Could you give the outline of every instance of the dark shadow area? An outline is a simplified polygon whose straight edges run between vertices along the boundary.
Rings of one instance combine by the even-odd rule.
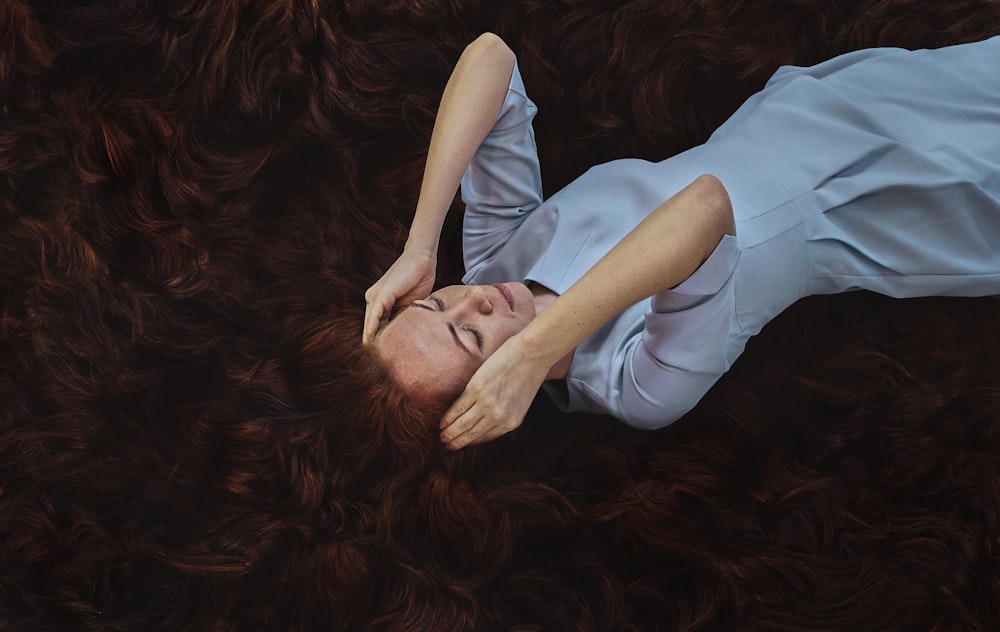
[[[446,455],[419,414],[400,426],[363,399],[356,364],[365,290],[394,259],[410,222],[438,98],[458,54],[480,31],[497,31],[517,53],[528,91],[540,108],[535,124],[546,191],[552,193],[594,164],[621,157],[661,159],[702,141],[782,64],[806,65],[867,46],[936,47],[1000,34],[1000,3],[984,0],[933,3],[892,0],[449,1],[437,0],[88,2],[8,0],[0,4],[0,628],[12,630],[738,630],[765,631],[1000,630],[1000,301],[989,299],[892,300],[864,293],[806,299],[771,323],[697,409],[673,426],[651,434],[632,431],[610,418],[561,415],[539,400],[520,431],[486,446]],[[443,242],[442,282],[460,275],[460,208],[456,203]]]

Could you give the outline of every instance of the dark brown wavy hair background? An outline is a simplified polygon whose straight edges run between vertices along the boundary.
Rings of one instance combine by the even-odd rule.
[[[393,392],[359,349],[363,291],[393,259],[405,238],[439,94],[461,49],[481,31],[496,31],[517,51],[528,90],[540,107],[536,126],[546,190],[551,193],[595,163],[618,157],[662,158],[702,141],[781,64],[809,64],[867,46],[935,47],[1000,34],[1000,4],[986,0],[594,0],[267,0],[120,0],[104,2],[3,0],[0,14],[0,628],[11,630],[893,630],[1000,630],[1000,300],[891,300],[864,294],[804,300],[769,326],[701,405],[679,424],[655,433],[634,433],[609,418],[558,415],[540,400],[520,432],[483,447],[445,455],[434,438],[434,418]],[[444,236],[442,281],[454,280],[460,271],[457,204]]]

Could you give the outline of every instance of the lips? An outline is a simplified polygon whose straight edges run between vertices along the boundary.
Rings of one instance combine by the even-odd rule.
[[[503,296],[512,310],[513,310],[514,306],[513,296],[509,288],[502,284],[493,284],[492,287],[496,288]]]

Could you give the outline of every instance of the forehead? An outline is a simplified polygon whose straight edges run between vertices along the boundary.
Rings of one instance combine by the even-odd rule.
[[[377,345],[381,356],[402,373],[421,371],[427,373],[436,373],[440,370],[455,369],[464,369],[473,364],[474,359],[456,344],[448,325],[449,321],[445,315],[435,310],[426,309],[416,306],[410,306],[399,312],[383,329],[379,335]]]
[[[447,342],[453,343],[447,326],[447,322],[440,313],[417,306],[411,305],[399,311],[383,328],[379,336],[379,346],[387,345],[397,348],[413,348],[417,350],[426,351]]]

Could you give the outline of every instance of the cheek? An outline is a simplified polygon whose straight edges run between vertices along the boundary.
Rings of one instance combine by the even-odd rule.
[[[456,399],[463,391],[475,372],[482,363],[477,361],[476,362],[464,363],[453,368],[447,375],[443,376],[442,383],[447,393],[449,404]]]
[[[502,322],[498,323],[499,326],[495,328],[494,332],[497,342],[497,347],[501,344],[521,331],[528,323],[531,319],[524,316],[518,313],[517,317],[505,318]]]
[[[479,362],[471,363],[450,363],[439,360],[437,362],[424,366],[416,385],[417,392],[430,399],[446,406],[451,404],[463,391],[480,363]]]

